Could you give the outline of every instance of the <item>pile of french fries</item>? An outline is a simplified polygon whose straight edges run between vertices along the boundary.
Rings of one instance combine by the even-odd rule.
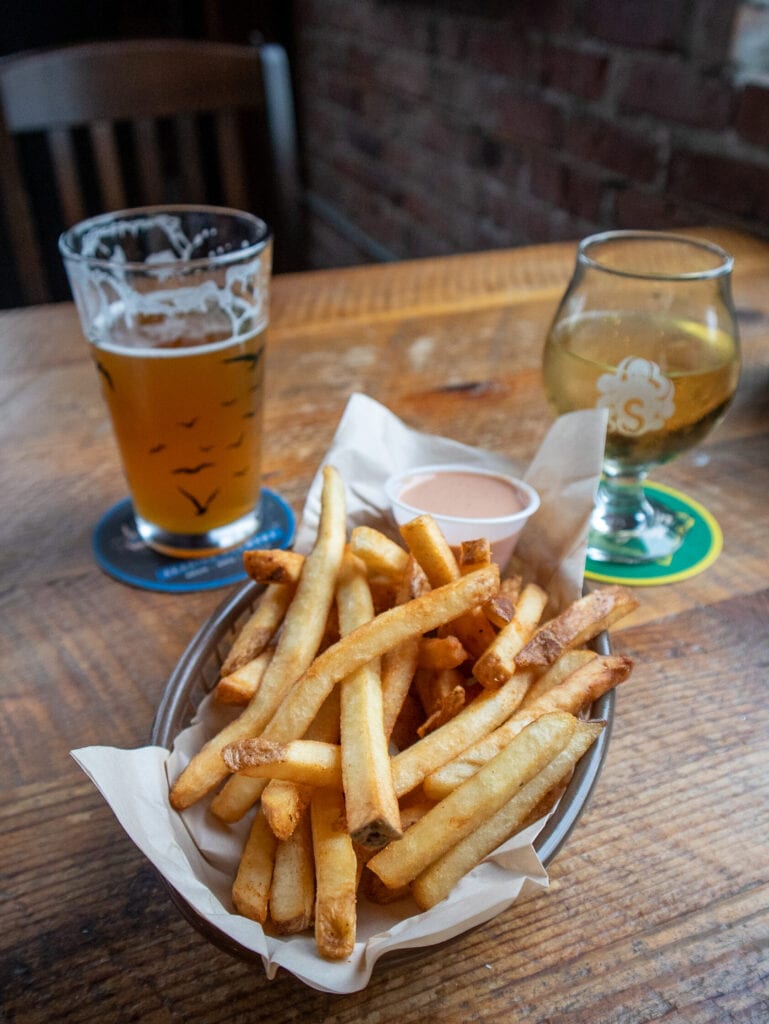
[[[548,617],[548,593],[522,575],[501,579],[485,539],[450,548],[431,516],[419,516],[401,528],[403,547],[373,528],[355,527],[347,537],[344,485],[337,470],[327,465],[323,472],[320,519],[313,548],[306,556],[283,550],[251,551],[243,556],[249,576],[266,586],[258,603],[234,640],[214,693],[216,701],[243,706],[237,717],[202,747],[172,784],[170,800],[178,811],[213,793],[209,810],[225,824],[254,815],[231,892],[236,911],[285,936],[314,927],[317,950],[324,959],[344,959],[354,950],[357,899],[387,902],[409,894],[423,911],[447,897],[458,880],[509,837],[550,809],[563,791],[576,764],[606,724],[579,717],[601,695],[628,678],[633,664],[628,657],[596,654],[585,645],[638,604],[624,587],[598,589]]]

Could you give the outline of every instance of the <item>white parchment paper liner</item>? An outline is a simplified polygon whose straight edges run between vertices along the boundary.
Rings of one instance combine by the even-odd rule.
[[[548,877],[532,846],[543,821],[510,839],[460,882],[449,898],[427,912],[419,913],[409,899],[384,907],[360,901],[356,947],[349,961],[331,963],[318,958],[312,934],[280,938],[266,935],[260,925],[233,913],[230,891],[249,820],[229,828],[213,819],[204,800],[180,815],[168,803],[169,784],[205,740],[234,715],[208,698],[201,703],[193,723],[177,737],[172,753],[158,746],[129,750],[98,746],[74,750],[71,755],[97,786],[130,838],[191,907],[221,933],[262,958],[267,977],[273,979],[280,965],[320,992],[351,993],[364,988],[379,957],[388,952],[437,944],[488,920],[512,904],[524,892],[547,885]],[[419,464],[461,462],[523,476],[540,494],[542,504],[522,532],[516,553],[534,572],[534,577],[555,595],[555,608],[581,593],[587,525],[598,481],[605,436],[605,411],[574,412],[556,420],[527,470],[499,455],[412,430],[381,405],[365,395],[352,395],[328,452],[309,491],[295,547],[306,553],[316,533],[322,465],[335,464],[347,485],[349,525],[372,524],[396,536],[382,487],[388,475]]]

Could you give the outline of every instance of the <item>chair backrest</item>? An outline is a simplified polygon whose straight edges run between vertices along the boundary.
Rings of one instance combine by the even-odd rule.
[[[301,263],[302,199],[291,78],[285,49],[273,43],[257,47],[186,40],[153,39],[85,44],[55,50],[18,54],[0,60],[0,173],[7,232],[14,252],[24,301],[35,302],[53,298],[50,278],[59,261],[54,242],[60,230],[93,213],[165,202],[208,202],[250,210],[264,217],[273,226],[276,269],[291,269]]]

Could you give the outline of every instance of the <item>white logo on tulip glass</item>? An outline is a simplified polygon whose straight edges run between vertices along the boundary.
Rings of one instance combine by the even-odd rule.
[[[657,363],[638,357],[629,356],[621,361],[614,372],[598,377],[597,386],[601,396],[597,402],[597,407],[609,409],[609,430],[627,436],[637,436],[663,427],[666,420],[672,416],[675,410],[673,398],[674,388],[672,382],[663,374]]]

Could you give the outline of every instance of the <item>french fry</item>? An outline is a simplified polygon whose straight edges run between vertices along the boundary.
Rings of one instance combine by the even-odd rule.
[[[409,549],[424,571],[432,587],[441,587],[462,577],[455,557],[433,517],[428,514],[419,516],[400,527],[401,534]],[[474,607],[450,623],[450,631],[459,637],[464,646],[473,657],[478,657],[493,640],[495,635],[491,625],[484,615],[480,607]]]
[[[296,934],[311,926],[314,917],[315,881],[310,815],[306,812],[288,840],[277,843],[276,847],[269,903],[269,916],[278,934]]]
[[[524,587],[517,602],[513,616],[509,622],[502,628],[493,641],[476,661],[473,670],[474,677],[485,687],[496,687],[502,685],[516,670],[516,656],[531,637],[540,620],[548,600],[548,594],[536,584],[530,583]]]
[[[461,642],[456,636],[448,636],[444,637],[424,637],[419,641],[418,658],[418,668],[438,671],[456,668],[464,663],[468,658],[468,654]]]
[[[531,681],[530,674],[522,672],[515,675],[499,689],[485,691],[449,721],[399,753],[392,760],[393,784],[399,797],[411,792],[440,767],[456,758],[472,744],[485,737],[505,721],[518,707]]]
[[[247,705],[254,696],[274,653],[274,648],[269,647],[255,657],[219,680],[213,691],[214,698],[222,704],[237,705]]]
[[[421,738],[453,719],[462,710],[466,702],[467,692],[461,681],[461,676],[457,670],[447,669],[435,675],[434,695],[427,719],[417,728],[417,734]]]
[[[522,827],[528,816],[569,773],[601,732],[606,723],[577,721],[572,735],[564,748],[494,814],[427,867],[413,882],[411,892],[421,910],[428,909],[447,897],[458,881],[494,850]]]
[[[459,570],[462,575],[475,570],[491,562],[491,545],[488,539],[484,538],[462,541],[455,551],[455,556]]]
[[[299,581],[304,563],[304,555],[293,551],[281,549],[255,549],[244,551],[243,560],[245,571],[255,582],[267,584],[279,583],[284,584],[295,584]]]
[[[560,710],[576,714],[588,707],[601,695],[627,679],[632,668],[632,660],[624,655],[596,656],[560,683],[540,696],[538,700],[525,708],[521,708],[493,732],[467,748],[454,759],[437,769],[424,780],[424,793],[432,799],[441,800],[472,776],[512,740],[529,724],[542,714]]]
[[[224,748],[222,756],[230,771],[253,778],[268,779],[279,779],[313,787],[325,786],[342,789],[342,769],[341,750],[338,745],[311,740],[296,740],[282,744],[259,738],[246,738]]]
[[[270,888],[272,878],[276,845],[276,839],[267,824],[261,811],[257,809],[241,858],[237,874],[232,889],[233,902],[237,911],[242,915],[263,924],[267,920]]]
[[[315,545],[305,560],[303,571],[292,601],[286,612],[275,653],[254,697],[238,718],[207,742],[174,782],[171,791],[171,805],[178,810],[189,806],[216,787],[229,773],[220,754],[224,746],[238,739],[259,734],[274,713],[289,689],[311,662],[322,639],[333,597],[336,577],[344,550],[346,531],[344,487],[337,471],[330,467],[324,467],[320,522]],[[240,805],[250,807],[263,787],[262,780],[240,779]],[[225,796],[218,808],[223,821],[237,820],[228,816],[228,800]],[[221,791],[212,803],[212,810],[217,813],[216,807]],[[244,791],[254,794],[246,801]]]
[[[271,584],[265,588],[253,612],[240,629],[221,667],[220,676],[225,677],[244,666],[263,651],[271,641],[283,620],[286,610],[294,594],[293,585]]]
[[[513,617],[515,609],[522,587],[522,580],[521,576],[504,577],[500,583],[498,594],[483,606],[484,613],[489,621],[499,629],[503,628]]]
[[[545,623],[538,629],[516,657],[516,662],[519,667],[543,668],[551,665],[564,651],[582,646],[619,619],[627,615],[638,606],[638,601],[626,588],[619,586],[610,586],[594,591],[575,601],[559,615]]]
[[[272,778],[263,791],[261,797],[261,806],[267,820],[275,835],[282,841],[289,838],[309,805],[313,790],[310,786]],[[336,687],[324,702],[315,718],[305,733],[305,738],[323,743],[338,745],[340,728],[340,708],[339,691]],[[341,756],[339,789],[341,789]]]
[[[348,829],[354,842],[368,848],[378,848],[401,835],[399,809],[393,786],[387,739],[384,732],[380,668],[379,659],[375,658],[360,667],[342,681],[340,698],[341,710],[340,736],[343,781]],[[343,636],[351,634],[358,627],[373,620],[374,614],[364,563],[354,554],[347,552],[342,562],[337,591],[340,630]]]
[[[450,848],[478,828],[504,805],[514,793],[534,777],[568,742],[576,726],[576,719],[568,713],[554,712],[543,716],[533,722],[476,774],[429,811],[405,832],[401,839],[378,852],[368,863],[368,869],[373,872],[391,889],[408,884]]]
[[[420,636],[414,636],[384,652],[381,659],[381,672],[383,715],[383,727],[386,738],[390,738],[408,694],[416,669],[420,640]],[[407,554],[407,560],[397,584],[394,596],[394,605],[400,605],[425,593],[430,589],[426,577],[413,556]]]
[[[553,664],[550,668],[535,680],[527,692],[520,709],[526,709],[552,688],[564,682],[568,676],[597,657],[597,652],[587,649],[580,648],[564,652]]]
[[[311,821],[316,880],[315,929],[316,946],[321,957],[334,960],[344,959],[353,952],[356,932],[356,899],[358,864],[352,841],[346,827],[343,794],[334,790],[320,789],[314,792],[311,803]]]
[[[362,560],[371,574],[398,579],[406,569],[408,554],[405,550],[380,531],[371,527],[361,525],[353,528],[350,535],[349,547],[351,552]]]

